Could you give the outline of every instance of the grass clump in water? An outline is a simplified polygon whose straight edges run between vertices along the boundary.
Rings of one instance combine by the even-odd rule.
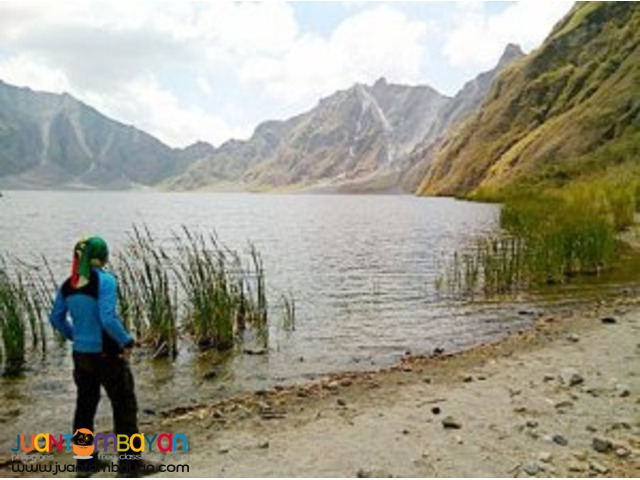
[[[2,351],[4,363],[4,375],[9,376],[14,376],[21,373],[26,359],[26,332],[27,326],[25,322],[25,312],[22,293],[18,284],[10,279],[4,272],[0,272],[0,328],[2,335]]]
[[[33,352],[39,351],[45,356],[47,344],[44,323],[44,318],[51,306],[50,293],[42,277],[34,273],[34,269],[19,261],[15,275],[10,276],[8,272],[8,260],[0,256],[0,331],[2,338],[2,346],[0,350],[0,360],[4,360],[4,376],[15,376],[21,374],[27,359],[29,336],[31,340],[31,348]]]
[[[250,247],[250,261],[248,265],[243,265],[240,255],[222,245],[214,235],[194,234],[183,228],[185,239],[177,239],[179,260],[176,265],[177,275],[185,295],[187,307],[187,319],[186,326],[193,336],[196,343],[202,348],[231,349],[235,344],[237,339],[248,327],[254,329],[261,342],[266,346],[268,339],[267,306],[264,272],[260,255],[254,247]]]
[[[123,253],[116,258],[116,268],[119,274],[119,287],[120,313],[126,326],[133,331],[143,344],[150,345],[154,352],[154,357],[175,357],[177,353],[177,290],[170,278],[170,260],[164,249],[158,245],[146,228],[141,229],[135,228]]]
[[[156,356],[175,356],[177,352],[177,340],[179,331],[187,332],[199,348],[213,348],[223,352],[232,349],[250,333],[266,348],[268,341],[268,309],[264,269],[259,252],[251,245],[247,262],[236,252],[222,245],[214,234],[206,235],[193,233],[184,226],[181,234],[175,234],[166,248],[160,246],[147,229],[135,229],[122,254],[115,259],[114,266],[119,278],[119,309],[125,325],[145,344],[153,348]]]

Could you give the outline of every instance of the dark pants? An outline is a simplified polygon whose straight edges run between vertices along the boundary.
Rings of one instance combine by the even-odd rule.
[[[113,413],[114,433],[130,436],[139,432],[137,422],[137,403],[134,388],[134,380],[128,362],[117,356],[74,352],[73,354],[74,368],[73,376],[77,387],[77,400],[73,426],[73,432],[80,428],[87,428],[95,434],[94,427],[94,420],[101,394],[100,389],[103,386],[111,402]],[[119,462],[123,464],[130,462]]]

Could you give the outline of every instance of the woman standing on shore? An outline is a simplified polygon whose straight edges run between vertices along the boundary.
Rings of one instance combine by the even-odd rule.
[[[115,277],[103,270],[109,254],[106,242],[101,237],[95,236],[77,242],[74,248],[71,274],[58,290],[49,319],[54,329],[73,342],[73,376],[77,389],[77,399],[72,430],[87,429],[94,433],[94,419],[100,399],[100,387],[104,386],[112,406],[115,433],[130,436],[138,433],[137,418],[137,406],[133,377],[129,364],[129,360],[134,341],[116,314],[117,286]],[[78,472],[90,474],[95,471],[98,461],[94,458],[77,461]],[[120,460],[119,473],[128,476],[135,476],[137,462]],[[71,323],[67,317],[67,313],[71,318]]]

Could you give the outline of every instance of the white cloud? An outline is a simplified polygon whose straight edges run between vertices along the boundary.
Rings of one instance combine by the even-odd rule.
[[[538,46],[548,34],[553,26],[570,8],[573,2],[548,0],[543,2],[523,1],[515,3],[497,15],[490,15],[484,12],[477,2],[464,2],[460,5],[461,15],[457,25],[446,38],[443,48],[443,52],[453,66],[479,68],[483,69],[493,67],[508,43],[517,43],[526,51]]]
[[[426,23],[409,19],[405,14],[388,7],[380,7],[362,13],[343,22],[333,33],[330,41],[335,54],[342,57],[343,67],[356,70],[365,79],[372,80],[382,74],[401,82],[415,82],[421,80],[421,70],[425,48]]]
[[[203,94],[208,97],[209,97],[213,94],[213,90],[209,81],[204,75],[198,75],[196,80],[197,82],[198,87]]]
[[[126,123],[132,124],[172,146],[185,146],[197,140],[209,141],[219,144],[231,138],[247,138],[251,132],[247,125],[245,128],[230,126],[224,119],[196,107],[184,105],[176,95],[161,87],[153,77],[141,78],[117,86],[107,92],[85,91],[74,89],[63,72],[33,62],[25,56],[19,56],[0,63],[0,78],[8,83],[19,86],[27,86],[35,90],[47,91],[57,93],[70,92],[77,98],[113,119]],[[203,83],[206,79],[198,77]]]
[[[139,119],[135,126],[174,146],[184,146],[198,139],[213,142],[217,145],[231,138],[246,138],[251,132],[247,129],[231,127],[221,118],[204,111],[197,107],[184,105],[177,96],[160,86],[153,77],[136,80],[127,84],[120,90],[104,94],[91,94],[86,97],[87,102],[102,112],[115,118],[134,118]]]
[[[464,12],[452,29],[445,13],[427,18],[413,18],[403,11],[403,5],[359,3],[356,8],[344,8],[340,22],[330,31],[315,30],[312,19],[284,2],[219,2],[71,0],[0,0],[0,78],[10,83],[57,92],[66,91],[120,121],[135,125],[176,146],[202,139],[218,143],[230,137],[247,136],[257,120],[272,118],[275,109],[282,118],[312,106],[320,98],[358,82],[370,83],[382,76],[395,83],[425,83],[429,44],[445,38],[444,54],[452,65],[465,67],[465,75],[493,66],[507,42],[519,42],[525,49],[537,45],[569,6],[568,2],[527,2],[510,5],[497,15],[488,15],[482,3],[464,2]],[[442,73],[432,63],[428,72],[444,79],[448,73]],[[448,67],[440,57],[432,59]]]
[[[340,23],[327,38],[299,32],[292,6],[281,2],[246,3],[224,2],[126,2],[85,1],[40,2],[0,2],[0,39],[21,56],[11,59],[4,70],[14,72],[4,77],[9,81],[55,91],[66,90],[90,104],[89,99],[97,101],[96,107],[120,120],[148,129],[165,141],[183,144],[198,138],[217,140],[221,137],[213,132],[245,133],[249,126],[223,126],[220,118],[179,100],[177,94],[166,90],[167,78],[190,77],[196,91],[209,99],[214,99],[219,76],[242,79],[247,92],[258,87],[291,107],[307,107],[319,97],[357,82],[371,82],[381,76],[397,82],[419,82],[425,50],[426,24],[412,20],[395,8],[384,6],[360,10]],[[29,82],[29,70],[37,72],[38,83]],[[141,85],[149,86],[150,92],[142,92]]]
[[[67,77],[63,71],[47,67],[40,63],[32,61],[28,56],[21,55],[17,55],[6,60],[0,63],[0,78],[8,83],[20,86],[27,86],[33,89],[47,91],[57,93],[61,93],[69,90],[69,82]]]
[[[260,83],[273,95],[291,104],[306,103],[356,82],[371,82],[384,75],[390,81],[406,83],[420,82],[426,50],[425,39],[427,28],[425,23],[409,19],[404,13],[388,6],[381,6],[361,12],[344,20],[327,38],[307,34],[299,37],[281,56],[265,55],[248,58],[241,67],[239,75],[243,81]]]
[[[206,3],[207,7],[197,11],[196,29],[210,40],[210,44],[214,44],[228,51],[238,54],[255,51],[277,53],[287,48],[295,39],[298,33],[297,24],[291,6],[281,2],[265,2],[251,3],[229,2]]]
[[[238,57],[282,51],[298,34],[292,8],[284,3],[182,2],[46,1],[0,1],[0,44],[5,57],[0,57],[0,78],[12,84],[29,86],[35,89],[57,92],[66,91],[115,119],[132,124],[173,145],[184,145],[200,139],[218,143],[231,137],[248,136],[251,126],[233,126],[197,105],[193,97],[190,104],[164,84],[178,84],[188,78],[206,98],[214,95],[216,72],[225,73],[233,68]],[[184,80],[176,81],[180,74]]]

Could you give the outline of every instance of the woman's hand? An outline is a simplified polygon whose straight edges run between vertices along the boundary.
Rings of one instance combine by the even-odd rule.
[[[120,354],[120,358],[128,362],[129,361],[130,361],[132,350],[132,348],[130,347],[128,348],[124,348],[122,353]]]

